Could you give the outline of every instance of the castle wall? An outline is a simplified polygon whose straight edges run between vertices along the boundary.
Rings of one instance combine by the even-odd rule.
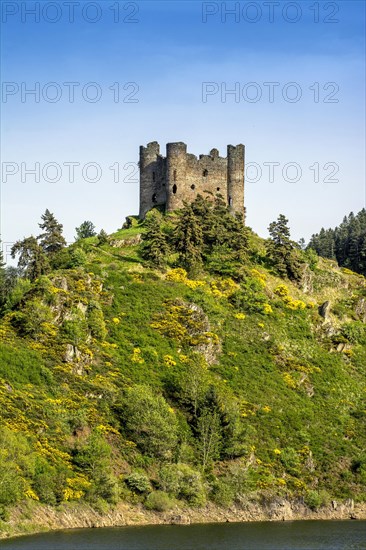
[[[198,194],[206,196],[206,191],[214,195],[221,194],[233,213],[238,212],[244,216],[244,146],[240,144],[236,147],[229,145],[227,150],[228,154],[227,158],[220,157],[217,149],[212,149],[209,155],[200,155],[199,158],[191,154],[187,154],[187,146],[183,142],[167,143],[167,158],[161,157],[158,142],[153,142],[144,147],[140,147],[140,217],[144,217],[147,211],[155,205],[165,205],[168,212],[183,207],[184,202],[191,203]]]
[[[146,147],[140,146],[140,160],[139,164],[140,170],[140,204],[139,217],[144,218],[147,212],[155,205],[162,205],[166,204],[167,197],[166,186],[166,159],[160,155],[160,145],[156,142],[151,142]]]

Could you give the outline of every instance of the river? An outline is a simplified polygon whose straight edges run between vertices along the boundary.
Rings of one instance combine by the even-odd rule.
[[[310,521],[201,524],[185,526],[167,525],[70,530],[58,531],[0,541],[0,548],[6,550],[366,550],[366,521],[353,521]]]

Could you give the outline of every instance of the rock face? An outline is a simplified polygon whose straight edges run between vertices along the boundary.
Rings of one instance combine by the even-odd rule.
[[[364,298],[360,298],[355,308],[355,312],[358,316],[360,320],[364,323],[366,323],[366,299]]]
[[[141,241],[141,234],[136,235],[127,239],[115,239],[110,241],[109,244],[110,246],[118,248],[121,248],[125,246],[131,246],[138,245]]]
[[[329,319],[330,307],[330,303],[329,301],[325,301],[320,307],[319,305],[318,311],[320,316],[327,320]]]

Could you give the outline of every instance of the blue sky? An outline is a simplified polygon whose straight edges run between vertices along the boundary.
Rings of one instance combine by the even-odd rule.
[[[168,141],[186,141],[190,152],[199,155],[216,146],[224,156],[227,144],[245,143],[247,164],[246,201],[248,224],[262,236],[266,236],[268,224],[282,212],[288,217],[294,238],[308,237],[322,226],[335,226],[350,210],[357,211],[365,206],[365,26],[365,3],[361,1],[333,2],[274,2],[271,23],[268,2],[118,2],[114,1],[78,2],[74,5],[74,22],[70,22],[67,2],[39,2],[39,22],[29,13],[38,2],[9,2],[2,0],[2,157],[1,232],[3,241],[7,244],[32,233],[37,234],[39,217],[48,207],[64,225],[66,238],[72,242],[75,227],[87,218],[110,233],[121,226],[126,215],[138,213],[138,175],[136,171],[139,145],[155,140],[160,141],[162,153]],[[39,102],[24,90],[40,86]],[[39,162],[39,181],[25,171],[34,167]],[[75,181],[70,181],[69,163],[75,163]],[[69,101],[70,86],[64,82],[74,82],[74,102]],[[207,82],[215,93],[201,98]],[[236,16],[224,13],[236,6],[240,9]],[[268,163],[276,163],[272,182]],[[274,98],[269,100],[269,83],[273,83]],[[101,94],[100,101],[92,102],[95,93]],[[57,174],[53,162],[60,166]],[[224,93],[235,89],[237,94]],[[53,102],[56,93],[60,101]]]

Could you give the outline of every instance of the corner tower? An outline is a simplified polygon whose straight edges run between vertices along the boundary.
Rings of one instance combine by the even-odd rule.
[[[147,143],[146,147],[140,145],[140,157],[139,161],[140,177],[140,202],[139,217],[144,218],[147,212],[156,205],[166,204],[165,171],[165,160],[160,154],[160,147],[157,141]]]
[[[245,148],[243,144],[238,144],[237,146],[227,145],[227,203],[230,209],[233,214],[238,213],[244,217],[245,213],[244,202],[244,176],[245,154]]]

